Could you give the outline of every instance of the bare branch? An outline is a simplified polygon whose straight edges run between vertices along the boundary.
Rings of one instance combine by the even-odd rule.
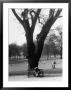
[[[64,17],[62,16],[58,16],[58,18]]]
[[[53,23],[54,25],[54,22],[59,18],[63,16],[59,16],[62,10],[63,9],[58,9],[55,15],[54,16],[55,10],[56,9],[51,10],[53,9],[50,9],[50,14],[51,14],[46,23],[47,25],[51,26]]]
[[[49,14],[49,18],[47,20],[46,24],[51,21],[51,18],[53,21],[55,10],[56,9],[50,9]]]
[[[35,19],[37,19],[38,18],[41,11],[41,9],[38,9],[35,15]]]
[[[59,17],[60,13],[61,13],[62,9],[58,9],[55,15],[55,17]]]
[[[35,16],[36,12],[34,10],[30,10],[30,13],[32,24],[34,20],[33,12]]]
[[[46,20],[47,19],[43,16],[41,17],[40,15],[38,18],[38,22],[43,25],[45,24]]]
[[[15,10],[16,9],[12,9],[12,11],[15,16],[22,25],[23,22],[19,16],[17,14]]]
[[[50,9],[49,14],[49,18],[54,16],[55,9]]]
[[[38,40],[42,40],[43,38],[43,42],[44,41],[52,25],[54,24],[58,17],[59,18],[63,16],[59,16],[62,10],[63,9],[58,9],[58,10],[55,15],[54,17],[55,9],[50,9],[49,16],[48,20],[46,22],[43,26],[41,32],[38,34],[36,39]]]
[[[37,13],[33,10],[30,10],[30,14],[34,13],[35,14]]]
[[[24,9],[24,10],[21,14],[22,18],[23,16],[23,21],[27,19],[28,19],[28,9]]]
[[[12,9],[12,13],[13,12],[15,16],[22,25],[24,27],[25,31],[25,32],[29,32],[27,31],[30,30],[29,22],[27,17],[28,11],[27,9],[23,10],[25,11],[23,12],[22,13],[23,20],[21,20],[21,19],[17,14],[15,10],[16,9]]]
[[[23,19],[23,23],[25,23],[29,29],[30,27],[29,22],[28,18],[29,20],[28,15],[28,9],[24,9],[24,10],[21,15],[22,15]]]
[[[33,20],[31,28],[32,28],[32,30],[33,32],[35,27],[38,17],[39,19],[39,15],[41,11],[41,9],[38,9],[36,13],[35,12],[35,16]]]

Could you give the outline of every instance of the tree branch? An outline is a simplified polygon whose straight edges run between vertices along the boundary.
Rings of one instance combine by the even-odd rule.
[[[61,13],[62,9],[58,9],[55,15],[55,17],[59,17],[60,13]]]
[[[25,11],[23,12],[22,13],[23,20],[21,20],[21,19],[17,14],[15,10],[16,9],[12,9],[12,11],[15,16],[20,23],[21,23],[25,30],[25,32],[28,32],[30,29],[29,22],[27,16],[28,12],[27,14],[27,9],[23,10]]]
[[[43,25],[45,24],[46,20],[43,15],[42,17],[38,17],[38,22]]]
[[[49,16],[48,20],[46,21],[45,25],[43,25],[41,32],[38,34],[36,39],[39,40],[43,40],[44,41],[51,27],[57,19],[58,18],[62,17],[60,16],[59,16],[62,10],[63,9],[58,9],[54,17],[55,9],[51,10],[53,9],[50,9]]]
[[[24,9],[24,10],[21,15],[22,15],[23,19],[23,24],[24,22],[27,28],[28,26],[29,30],[30,28],[28,17],[28,9]]]
[[[55,9],[50,9],[49,14],[49,18],[53,17],[54,15]]]
[[[34,22],[34,17],[32,13],[34,13],[35,16],[36,12],[34,10],[30,10],[30,14],[32,23]]]
[[[23,22],[19,16],[17,14],[15,10],[16,9],[12,9],[12,11],[15,16],[22,25]]]
[[[36,13],[35,12],[35,17],[33,18],[32,27],[31,25],[32,31],[33,33],[37,20],[39,17],[39,15],[41,11],[41,9],[38,9]]]

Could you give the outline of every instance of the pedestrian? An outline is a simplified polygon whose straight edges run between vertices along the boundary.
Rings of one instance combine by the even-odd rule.
[[[56,61],[54,61],[52,65],[52,68],[55,69]]]

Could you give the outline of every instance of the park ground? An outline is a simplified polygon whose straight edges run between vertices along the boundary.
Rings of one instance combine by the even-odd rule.
[[[28,77],[27,73],[28,75],[28,62],[26,60],[22,61],[24,60],[20,60],[20,62],[11,64],[9,64],[9,80],[12,81],[26,80],[39,80],[37,79],[42,80],[40,79],[45,80],[51,80],[49,81],[54,80],[58,80],[59,82],[62,78],[62,59],[53,59],[49,60],[51,59],[47,60],[46,57],[44,60],[44,57],[42,57],[39,62],[39,66],[38,67],[44,71],[44,77],[39,78],[41,77],[37,77],[31,76],[29,79]],[[56,61],[55,69],[54,70],[52,66],[54,61]]]

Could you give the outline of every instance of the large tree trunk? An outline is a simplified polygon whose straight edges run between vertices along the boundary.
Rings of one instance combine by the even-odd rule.
[[[33,41],[33,34],[29,32],[30,33],[26,33],[27,46],[27,48],[28,58],[27,56],[28,60],[29,68],[32,69],[34,68],[33,64],[35,53],[35,45]]]
[[[45,40],[41,39],[37,42],[37,46],[36,47],[33,41],[33,34],[29,33],[30,34],[26,34],[27,46],[28,60],[30,70],[31,69],[35,69],[33,68],[38,67],[38,63],[41,56],[41,54],[43,49],[44,43],[44,41]],[[36,48],[37,48],[37,49],[36,50]]]
[[[27,46],[27,48],[28,52],[27,50],[28,54],[28,61],[30,70],[31,69],[35,69],[33,68],[38,67],[39,62],[42,52],[44,44],[45,39],[47,35],[46,33],[42,34],[41,34],[39,39],[37,39],[37,43],[36,47],[33,41],[33,34],[29,33],[30,34],[26,34]],[[50,29],[50,28],[49,27],[49,29]],[[48,29],[48,31],[49,31],[49,30]]]
[[[35,56],[35,61],[34,59],[35,64],[34,62],[34,67],[38,67],[39,62],[42,52],[44,44],[44,41],[41,41],[37,42],[37,50]]]

